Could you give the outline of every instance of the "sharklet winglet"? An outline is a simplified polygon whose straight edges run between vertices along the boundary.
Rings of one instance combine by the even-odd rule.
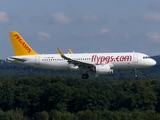
[[[57,50],[58,52],[61,56],[62,57],[64,58],[65,56],[61,50],[57,47]]]
[[[72,50],[69,48],[68,47],[68,52],[71,54],[73,54]]]

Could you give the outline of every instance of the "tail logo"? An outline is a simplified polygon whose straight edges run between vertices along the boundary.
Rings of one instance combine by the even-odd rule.
[[[27,50],[28,54],[29,53],[32,51],[30,47],[24,42],[26,41],[22,41],[24,40],[17,34],[14,35],[14,36],[18,42],[22,45],[23,48]]]

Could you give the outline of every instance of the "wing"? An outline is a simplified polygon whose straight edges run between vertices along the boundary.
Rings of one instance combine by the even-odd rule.
[[[73,64],[74,66],[78,66],[80,68],[85,69],[88,68],[86,69],[91,69],[95,66],[94,62],[92,65],[92,63],[84,62],[76,60],[70,58],[65,56],[62,51],[58,48],[57,49],[57,50],[61,57],[67,60],[69,64]]]

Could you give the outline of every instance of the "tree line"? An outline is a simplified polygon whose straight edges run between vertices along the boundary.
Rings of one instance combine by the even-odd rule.
[[[25,76],[27,77],[0,77],[0,118],[3,120],[53,120],[105,120],[103,119],[112,120],[135,120],[141,119],[150,120],[152,117],[152,120],[156,120],[160,119],[160,84],[158,80],[134,80],[130,81],[124,80],[116,81],[111,79],[109,80],[104,80],[97,78],[87,80],[83,80],[79,78],[75,77],[49,76],[31,77]]]

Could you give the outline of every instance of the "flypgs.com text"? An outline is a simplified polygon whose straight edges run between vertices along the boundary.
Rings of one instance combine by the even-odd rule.
[[[127,55],[123,56],[124,55],[120,56],[102,56],[92,55],[92,60],[91,61],[98,64],[105,63],[106,64],[110,62],[119,62],[132,61],[132,56],[131,55]]]

